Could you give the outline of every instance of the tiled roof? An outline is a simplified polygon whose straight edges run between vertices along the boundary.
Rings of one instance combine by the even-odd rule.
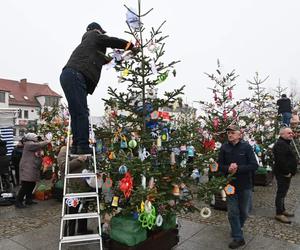
[[[3,79],[0,78],[0,91],[4,91],[9,92],[9,94],[14,96],[14,98],[9,98],[9,105],[32,106],[40,106],[39,102],[37,101],[36,97],[41,96],[49,96],[62,97],[51,89],[47,84],[40,84],[27,82],[26,78],[19,81],[18,81]],[[25,98],[23,97],[26,96]]]

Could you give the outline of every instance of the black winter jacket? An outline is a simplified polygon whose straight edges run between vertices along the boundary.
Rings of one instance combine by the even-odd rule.
[[[295,175],[297,168],[297,161],[296,156],[294,153],[290,144],[291,142],[290,140],[286,140],[281,137],[280,137],[274,145],[273,150],[275,164],[274,165],[274,171],[275,175],[286,175],[290,174]]]
[[[0,139],[0,174],[4,174],[8,173],[9,169],[9,162],[10,164],[9,157],[5,154],[7,154],[6,141],[4,141]]]
[[[108,48],[129,49],[133,48],[133,44],[122,39],[107,36],[100,33],[96,30],[88,31],[84,34],[81,42],[73,52],[70,58],[64,68],[71,68],[78,71],[84,75],[86,79],[87,83],[87,91],[90,95],[93,93],[97,85],[100,78],[102,67],[105,63],[106,65],[109,61],[105,55],[107,47]]]
[[[278,114],[281,114],[285,112],[290,112],[291,114],[291,102],[289,98],[285,97],[283,98],[279,98],[281,99],[277,100],[278,112]]]
[[[219,153],[218,162],[221,171],[226,175],[229,175],[228,170],[231,163],[236,163],[238,166],[237,172],[233,176],[234,178],[231,183],[234,187],[235,186],[237,191],[242,190],[251,189],[253,186],[252,180],[252,176],[258,167],[258,164],[253,151],[252,147],[245,141],[241,140],[241,141],[234,145],[226,141],[222,146]]]

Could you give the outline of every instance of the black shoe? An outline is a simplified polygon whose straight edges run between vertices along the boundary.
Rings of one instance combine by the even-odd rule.
[[[81,232],[76,233],[79,235],[93,234],[94,233],[93,230],[88,230],[90,229],[83,231]]]
[[[230,249],[235,249],[240,247],[241,246],[245,245],[245,243],[244,239],[242,240],[234,240],[228,245]]]
[[[27,207],[21,202],[16,201],[15,203],[15,207],[18,208],[22,209]]]
[[[91,155],[93,154],[93,150],[92,149],[88,147],[83,147],[85,148],[78,146],[77,149],[77,153],[75,154],[80,155]]]
[[[25,205],[34,205],[39,203],[32,200],[27,200],[29,201],[25,201]]]

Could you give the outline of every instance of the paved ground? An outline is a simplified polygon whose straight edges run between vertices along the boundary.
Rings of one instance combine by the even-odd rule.
[[[296,214],[291,225],[284,225],[274,220],[274,196],[276,185],[265,187],[255,187],[254,198],[254,206],[251,218],[249,218],[245,226],[245,236],[247,244],[241,249],[263,249],[268,248],[269,250],[296,249],[300,250],[300,173],[293,180],[289,194],[286,202],[288,208]],[[12,206],[8,207],[0,207],[0,250],[14,250],[29,249],[36,250],[41,249],[46,250],[50,250],[58,249],[59,227],[59,223],[61,204],[53,200],[39,202],[39,204],[26,209],[16,209]],[[175,249],[180,250],[214,249],[227,249],[227,245],[230,240],[229,235],[229,228],[225,211],[212,210],[213,214],[209,219],[202,219],[198,213],[190,214],[183,216],[179,219],[180,233],[180,241],[178,245]],[[94,244],[89,246],[83,246],[71,247],[67,249],[98,249]]]

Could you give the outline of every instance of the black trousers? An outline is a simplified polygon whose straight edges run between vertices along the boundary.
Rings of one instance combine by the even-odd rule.
[[[36,184],[36,182],[21,181],[21,187],[18,193],[17,197],[17,201],[21,203],[22,202],[23,202],[25,195],[26,197],[26,201],[31,201],[32,199],[32,193]]]
[[[64,236],[71,236],[75,235],[76,221],[77,220],[67,220],[64,229]],[[77,232],[79,234],[83,233],[87,231],[87,219],[78,219]],[[78,207],[68,207],[68,214],[74,214],[78,213],[78,212],[80,205],[76,206]]]
[[[277,185],[277,191],[275,200],[276,212],[277,215],[282,215],[285,210],[285,198],[289,189],[290,185],[291,177],[285,177],[281,175],[276,175]]]

